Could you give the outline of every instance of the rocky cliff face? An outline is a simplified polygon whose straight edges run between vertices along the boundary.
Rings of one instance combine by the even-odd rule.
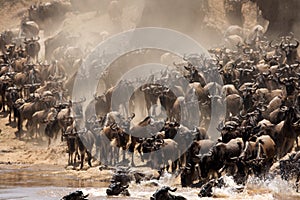
[[[280,35],[289,34],[290,32],[294,32],[296,36],[300,36],[300,31],[298,27],[296,27],[300,25],[300,16],[299,12],[300,6],[300,1],[298,0],[263,0],[265,1],[259,0],[254,0],[252,1],[256,2],[259,8],[262,12],[263,17],[269,21],[269,25],[267,33],[272,36],[276,36]]]
[[[195,37],[201,37],[209,35],[214,40],[220,40],[223,31],[230,25],[239,25],[245,28],[250,28],[258,24],[268,28],[267,34],[270,36],[277,36],[283,34],[287,34],[292,31],[296,34],[299,33],[297,26],[300,21],[300,16],[299,12],[300,6],[300,1],[296,0],[247,0],[217,0],[190,0],[186,1],[176,0],[146,0],[145,5],[141,19],[137,27],[152,26],[164,27],[177,30]]]
[[[249,29],[255,25],[259,24],[268,29],[267,36],[277,36],[283,34],[289,34],[291,31],[295,33],[296,37],[300,38],[300,15],[298,11],[300,8],[300,0],[184,0],[121,0],[123,7],[122,25],[121,29],[126,30],[130,28],[150,26],[170,28],[186,34],[192,37],[201,43],[204,47],[209,48],[213,46],[220,46],[223,41],[223,33],[229,25],[239,25]],[[110,20],[106,15],[106,5],[111,0],[89,0],[85,1],[75,0],[65,0],[72,2],[74,7],[75,13],[70,15],[65,24],[73,24],[75,28],[72,28],[73,32],[80,32],[92,29],[94,33],[101,29],[108,31],[111,35],[121,30],[114,27]],[[21,17],[26,13],[28,7],[36,2],[35,0],[16,0],[10,1],[0,0],[0,9],[1,13],[0,27],[0,31],[13,28],[19,25]],[[91,11],[100,11],[98,17],[91,13],[91,19],[86,19],[88,15],[83,12]],[[52,0],[40,0],[40,2],[46,2]],[[96,31],[93,30],[99,27]]]
[[[211,7],[211,2],[215,0],[190,0],[186,1],[178,0],[145,0],[145,4],[142,15],[137,27],[145,27],[149,26],[154,27],[161,27],[173,29],[179,31],[183,33],[191,36],[196,39],[200,39],[204,37],[202,36],[208,35],[215,40],[220,37],[220,31],[216,25],[212,23],[208,16],[214,16],[210,15],[216,11],[216,10]],[[216,6],[220,5],[220,2],[214,5]],[[222,22],[218,24],[223,24]],[[204,40],[203,42],[208,42]]]

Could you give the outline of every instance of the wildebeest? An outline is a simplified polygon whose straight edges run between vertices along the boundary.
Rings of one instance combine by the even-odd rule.
[[[234,166],[232,166],[232,164],[231,159],[240,155],[244,147],[244,143],[242,139],[243,138],[236,138],[231,140],[227,143],[223,143],[221,142],[214,145],[209,153],[203,154],[200,160],[200,164],[201,176],[202,178],[206,178],[211,176],[215,176],[219,177],[222,170],[229,169],[229,174],[231,174],[235,172],[230,170],[234,170]]]
[[[253,173],[258,176],[266,175],[269,171],[275,160],[276,152],[276,147],[275,143],[269,135],[262,135],[262,136],[255,138],[251,140],[257,139],[254,141],[247,141],[244,149],[239,157],[239,158],[243,160],[241,161],[246,163],[247,167],[252,168]]]
[[[106,191],[107,195],[110,196],[114,195],[116,196],[120,194],[124,195],[125,196],[130,196],[130,194],[127,188],[129,187],[129,183],[131,182],[133,177],[130,176],[128,169],[118,168],[117,168],[111,180],[109,181],[111,182],[107,190]]]
[[[47,36],[53,29],[53,27],[58,25],[62,22],[65,17],[65,14],[70,11],[71,11],[71,4],[67,2],[61,1],[53,1],[51,2],[43,3],[32,5],[29,7],[28,12],[28,16],[29,20],[31,20],[37,23],[41,30],[44,30]]]
[[[37,23],[33,21],[28,20],[26,17],[23,17],[22,21],[21,19],[21,34],[19,35],[23,35],[26,39],[27,38],[35,37],[39,35],[39,27]]]
[[[109,3],[108,8],[108,14],[112,22],[116,23],[120,23],[120,21],[122,17],[123,11],[121,5],[121,3],[117,0],[113,0]]]
[[[63,200],[88,200],[87,198],[89,195],[90,194],[84,195],[83,192],[78,190],[79,191],[76,191],[64,196],[62,199]]]
[[[279,159],[286,155],[288,153],[292,151],[295,142],[297,137],[298,137],[297,130],[298,132],[298,123],[296,123],[297,117],[294,108],[291,107],[286,110],[286,118],[282,121],[279,123],[275,125],[266,127],[263,131],[267,134],[271,136],[271,137],[274,141],[276,145],[276,150],[277,156]]]
[[[68,128],[64,134],[63,132],[63,136],[66,137],[68,148],[69,157],[68,164],[73,164],[75,167],[76,161],[76,156],[79,155],[80,157],[80,169],[82,169],[84,165],[85,155],[86,153],[89,166],[91,167],[92,165],[91,163],[92,155],[91,155],[93,147],[95,140],[94,136],[90,131],[85,129],[77,131],[76,126],[75,128],[73,124],[72,126],[68,127]]]
[[[6,51],[6,45],[8,45],[12,43],[13,37],[13,32],[11,31],[5,31],[1,33],[0,36],[0,51],[1,49],[2,53],[5,53]]]
[[[52,59],[52,54],[55,49],[62,46],[66,46],[66,45],[74,43],[75,39],[75,38],[71,36],[71,34],[64,30],[59,32],[56,35],[49,37],[44,41],[45,49],[45,59],[49,61]]]
[[[9,124],[11,121],[11,115],[13,111],[14,118],[14,122],[16,122],[16,118],[18,117],[18,111],[15,105],[16,100],[20,98],[20,88],[14,87],[11,87],[7,88],[5,96],[6,98],[6,102],[8,109],[7,107],[9,114]]]
[[[26,102],[18,108],[20,115],[18,125],[18,131],[23,131],[23,125],[22,125],[24,120],[27,120],[26,125],[27,130],[30,130],[30,126],[32,126],[32,115],[36,112],[45,109],[47,106],[43,100],[39,97],[35,97],[32,102]]]
[[[25,44],[25,49],[27,54],[33,59],[35,59],[35,61],[38,61],[38,55],[41,48],[41,47],[38,41],[41,38],[37,37],[37,38],[32,37],[31,39],[26,39],[26,37],[24,42]]]
[[[279,163],[281,178],[285,180],[288,180],[292,178],[296,178],[296,191],[298,192],[299,187],[300,175],[300,153],[299,151],[289,155],[289,157],[288,158],[280,161]]]
[[[169,193],[169,191],[174,192],[178,189],[177,188],[171,189],[171,188],[167,186],[163,186],[163,187],[156,191],[152,196],[151,198],[150,196],[150,200],[186,200],[186,198],[182,196],[179,195],[179,196],[174,195]]]

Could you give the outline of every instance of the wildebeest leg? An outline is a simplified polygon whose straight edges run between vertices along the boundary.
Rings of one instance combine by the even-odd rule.
[[[296,144],[295,151],[299,151],[300,149],[299,144],[299,140],[297,135],[296,140]]]
[[[230,162],[225,161],[225,165],[224,166],[223,171],[227,172],[225,173],[231,176],[233,176],[235,173],[236,169],[235,168],[235,164],[234,164]]]
[[[125,162],[126,158],[126,149],[124,148],[122,148],[122,162]]]
[[[41,141],[43,136],[44,136],[45,128],[43,124],[40,123],[36,125],[36,133],[40,139]]]
[[[118,154],[119,152],[117,147],[112,147],[111,150],[111,163],[110,161],[111,165],[116,165],[118,160]]]
[[[300,178],[300,174],[298,174],[296,181],[296,192],[299,192],[299,184]]]
[[[37,132],[39,135],[41,139],[45,134],[44,135],[45,132],[46,124],[42,123],[40,123],[37,128]]]
[[[91,153],[88,151],[86,151],[88,158],[88,164],[91,168],[92,166],[91,161],[92,157]]]
[[[119,162],[119,158],[120,148],[116,147],[115,146],[114,160],[114,165],[115,165]]]
[[[185,162],[186,164],[186,152],[182,154],[177,162],[178,162],[178,166],[181,167],[185,166],[184,165]]]
[[[85,157],[85,153],[86,152],[82,151],[80,153],[80,158],[81,162],[80,169],[84,168],[83,167]]]
[[[134,152],[132,152],[131,155],[131,166],[134,167],[135,167],[134,158]]]
[[[19,134],[19,138],[20,138],[22,131],[22,119],[21,115],[19,115],[17,123],[18,132]]]
[[[123,113],[123,115],[126,119],[128,116],[128,111],[126,105],[122,104],[121,103],[119,107],[120,113]]]
[[[68,164],[71,165],[73,164],[73,153],[71,152],[69,152],[69,159]]]
[[[241,160],[237,160],[236,163],[237,170],[234,176],[233,176],[236,183],[241,184],[245,184],[247,180],[248,176],[248,171],[245,163]]]
[[[26,125],[25,125],[30,137],[32,138],[33,136],[32,125],[32,121],[28,119],[27,120]]]
[[[110,160],[109,158],[109,164],[112,165],[113,165],[114,153],[114,147],[110,146],[109,145],[107,156],[109,156]]]
[[[16,120],[19,116],[18,110],[14,105],[13,107],[14,121],[15,123],[16,121]]]
[[[172,162],[172,172],[176,172],[175,171],[177,168],[179,160],[178,159]]]
[[[64,128],[62,128],[61,131],[62,132],[61,137],[61,142],[63,142],[63,135],[66,131],[66,129]],[[56,140],[57,136],[57,134],[54,139]]]
[[[166,172],[169,172],[170,166],[170,165],[167,160],[165,164],[164,162],[163,166],[165,166],[165,168]]]
[[[139,144],[136,149],[140,155],[141,161],[142,162],[144,162],[144,159],[142,153],[142,146],[143,145]]]
[[[135,144],[133,141],[129,146],[128,150],[131,154],[131,166],[135,167],[133,166],[135,166],[134,160],[134,156]]]
[[[80,158],[80,156],[77,149],[75,152],[73,166],[75,167],[77,160],[78,159],[79,161]]]
[[[2,98],[2,111],[5,112],[6,111],[5,108],[6,103],[5,99],[5,95],[3,93]]]
[[[10,107],[8,108],[9,118],[9,125],[11,122],[11,113],[12,111]]]
[[[109,151],[109,147],[107,148],[105,144],[101,146],[99,146],[100,150],[100,161],[104,163],[105,164],[109,163],[108,162]]]
[[[37,126],[38,128],[36,121],[32,126],[32,134],[35,135],[35,139],[39,138],[38,137],[38,130]]]

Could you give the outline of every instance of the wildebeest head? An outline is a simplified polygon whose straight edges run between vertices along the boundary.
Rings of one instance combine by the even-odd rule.
[[[182,169],[181,176],[181,186],[184,187],[188,187],[192,186],[194,180],[196,180],[200,177],[197,176],[199,176],[196,169],[195,170],[195,166],[190,163],[188,163],[187,166],[186,166]]]
[[[204,178],[208,177],[209,170],[212,164],[214,159],[212,153],[213,152],[209,152],[209,153],[202,155],[202,156],[200,160],[200,164],[199,164],[201,172],[201,177]]]
[[[112,183],[110,184],[108,190],[107,188],[106,193],[108,196],[117,195],[121,194],[121,193],[126,195],[126,194],[129,194],[128,190],[126,189],[130,186],[128,185],[124,186],[119,182],[115,182],[117,183]],[[130,195],[127,195],[128,196]]]

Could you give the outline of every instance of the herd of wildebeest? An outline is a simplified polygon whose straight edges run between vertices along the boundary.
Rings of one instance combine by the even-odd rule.
[[[132,122],[136,114],[128,114],[129,110],[111,109],[112,93],[118,89],[132,91],[136,81],[144,80],[121,81],[118,85],[107,88],[103,94],[97,95],[83,110],[84,97],[77,101],[71,101],[74,76],[89,78],[84,71],[74,71],[84,61],[84,53],[77,47],[70,46],[71,37],[61,32],[54,37],[45,40],[45,45],[47,61],[40,62],[38,55],[40,49],[38,23],[43,23],[42,13],[51,3],[30,7],[21,24],[20,32],[17,36],[11,31],[3,31],[0,36],[0,80],[1,108],[4,113],[8,113],[8,125],[17,126],[16,138],[48,138],[49,143],[60,135],[62,140],[66,142],[69,156],[68,165],[76,165],[76,157],[80,159],[80,169],[83,169],[86,153],[89,167],[93,156],[105,165],[126,165],[135,166],[135,162],[144,164],[162,172],[163,170],[180,173],[182,187],[211,187],[216,185],[219,177],[224,174],[231,175],[238,184],[245,184],[249,176],[268,177],[270,168],[278,161],[280,166],[271,173],[279,173],[284,180],[296,179],[297,192],[300,175],[300,157],[298,141],[300,130],[300,97],[299,92],[300,62],[297,50],[299,42],[293,34],[276,38],[271,40],[264,36],[263,28],[258,25],[248,32],[237,26],[229,26],[224,35],[225,47],[209,49],[211,56],[209,59],[201,54],[186,54],[180,62],[170,66],[172,73],[166,70],[157,76],[152,75],[153,84],[149,81],[138,89],[137,93],[142,94],[148,113],[137,125]],[[221,117],[215,130],[221,136],[216,140],[212,140],[207,132],[213,110],[222,109],[225,105],[226,113]],[[158,102],[167,113],[167,119],[161,120],[154,117],[156,113],[152,109]],[[197,126],[189,122],[189,114],[194,112],[195,103],[199,108],[199,122]],[[133,94],[129,104],[134,107],[140,99]],[[119,99],[120,108],[126,103]],[[105,82],[109,77],[100,77]],[[165,85],[172,85],[171,89]],[[220,78],[215,77],[216,72]],[[131,160],[127,159],[130,154]]]

